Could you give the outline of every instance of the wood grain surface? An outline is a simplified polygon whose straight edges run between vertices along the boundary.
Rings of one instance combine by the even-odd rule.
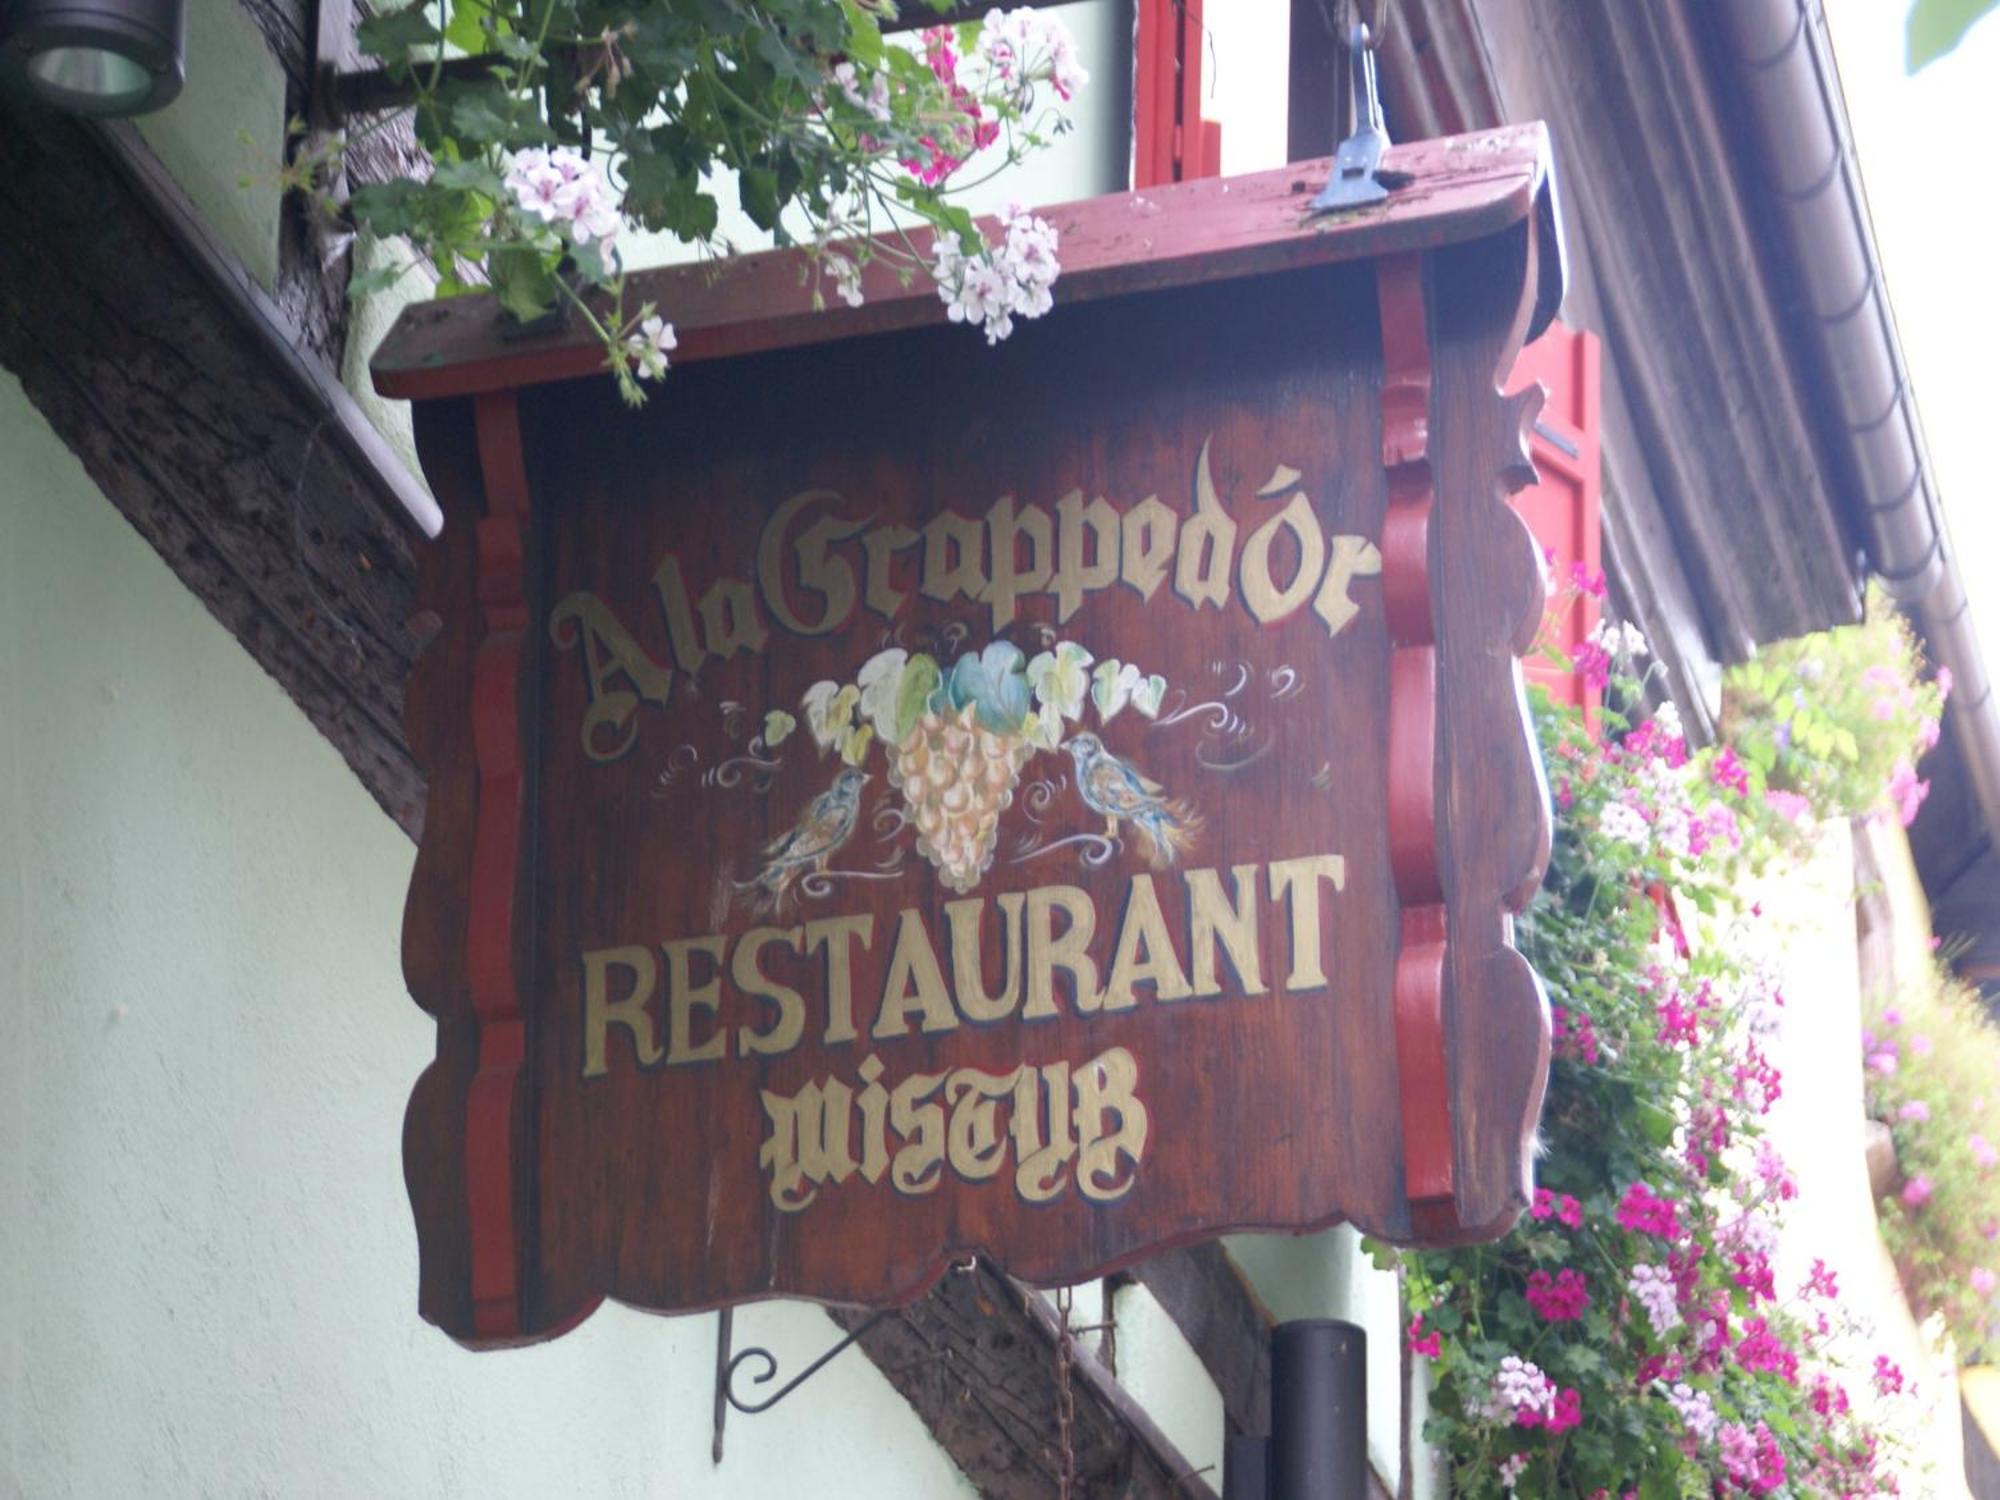
[[[411,991],[439,1020],[440,1056],[413,1094],[405,1143],[429,1319],[471,1344],[518,1343],[568,1328],[605,1296],[669,1311],[785,1294],[858,1305],[909,1302],[968,1252],[1038,1285],[1072,1282],[1229,1229],[1306,1229],[1344,1218],[1396,1242],[1492,1236],[1520,1210],[1548,1043],[1540,989],[1508,938],[1546,855],[1547,815],[1515,660],[1541,607],[1535,554],[1504,496],[1521,479],[1523,407],[1497,388],[1545,294],[1536,214],[1461,243],[1077,302],[990,351],[963,328],[928,327],[692,364],[634,416],[601,376],[419,406],[419,447],[449,521],[420,582],[444,627],[410,685],[410,743],[434,785],[405,937]],[[907,757],[985,727],[988,698],[903,742],[815,744],[810,704],[887,648],[927,654],[975,688],[990,643],[1032,659],[1062,641],[1161,678],[1158,700],[1106,713],[1088,700],[1041,746],[995,731],[1013,772],[969,863],[942,853]],[[1105,757],[1140,799],[1107,825]]]

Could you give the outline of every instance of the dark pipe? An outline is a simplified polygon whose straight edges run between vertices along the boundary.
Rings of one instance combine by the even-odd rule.
[[[1222,1500],[1272,1500],[1268,1471],[1270,1439],[1262,1436],[1230,1436],[1225,1444]]]
[[[1366,1382],[1364,1330],[1352,1324],[1334,1320],[1300,1320],[1277,1325],[1272,1337],[1270,1477],[1269,1500],[1364,1500],[1366,1489]]]

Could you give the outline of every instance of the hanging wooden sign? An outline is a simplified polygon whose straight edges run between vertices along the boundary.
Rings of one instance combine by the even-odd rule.
[[[1508,939],[1546,859],[1547,807],[1516,668],[1542,609],[1534,547],[1505,498],[1526,476],[1522,435],[1535,403],[1496,391],[1526,335],[1552,317],[1560,283],[1539,127],[1393,152],[1409,183],[1380,210],[1310,222],[1313,169],[1182,185],[1049,211],[1064,247],[1057,311],[994,348],[946,321],[936,297],[883,278],[860,309],[810,312],[789,255],[654,275],[643,291],[679,323],[677,366],[641,413],[623,410],[587,339],[507,340],[478,301],[413,310],[375,364],[383,392],[416,398],[419,450],[448,522],[423,561],[423,597],[443,625],[409,688],[409,736],[432,787],[404,940],[411,992],[438,1020],[438,1057],[414,1090],[405,1133],[426,1316],[468,1343],[511,1343],[561,1332],[606,1297],[669,1311],[782,1294],[879,1305],[911,1298],[966,1252],[1042,1285],[1080,1280],[1167,1245],[1234,1229],[1303,1229],[1345,1218],[1393,1242],[1494,1236],[1521,1209],[1548,1048],[1539,985]]]

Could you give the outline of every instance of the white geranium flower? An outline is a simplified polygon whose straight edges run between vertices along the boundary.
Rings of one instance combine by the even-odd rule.
[[[887,122],[891,117],[888,78],[879,72],[873,76],[866,93],[862,92],[856,67],[852,62],[841,62],[833,68],[831,75],[842,96],[851,104],[879,122]]]
[[[1060,717],[1073,720],[1081,714],[1090,686],[1089,669],[1094,659],[1087,649],[1075,642],[1059,642],[1054,650],[1040,653],[1028,662],[1026,674],[1037,703],[1045,707],[1053,707]]]
[[[1651,828],[1644,816],[1626,803],[1614,801],[1607,804],[1600,815],[1599,830],[1606,838],[1625,843],[1637,848],[1643,848],[1651,839]]]
[[[1074,40],[1064,23],[1044,12],[1022,7],[1006,13],[995,7],[987,13],[977,45],[979,55],[986,61],[995,80],[1018,109],[1031,103],[1033,83],[1046,77],[1062,100],[1068,101],[1088,83],[1089,75],[1078,58]]]
[[[669,368],[668,353],[677,347],[677,336],[674,326],[656,314],[649,314],[642,320],[638,331],[626,337],[626,348],[637,367],[641,378],[660,380]]]
[[[598,161],[586,159],[574,148],[532,148],[511,156],[503,183],[519,209],[544,222],[579,244],[596,242],[608,250],[622,225],[617,198]]]
[[[1016,318],[1030,319],[1042,316],[1053,304],[1051,289],[1061,270],[1057,258],[1059,236],[1054,226],[1013,203],[1001,210],[1002,240],[968,258],[954,236],[942,235],[935,246],[932,273],[951,322],[978,323],[991,345],[1010,335]]]
[[[854,260],[838,252],[828,250],[820,253],[820,263],[825,273],[833,280],[836,292],[848,306],[859,308],[865,300],[859,267]]]
[[[904,670],[908,661],[908,652],[901,648],[890,648],[879,652],[864,663],[857,676],[859,687],[859,708],[863,716],[885,740],[893,741]]]

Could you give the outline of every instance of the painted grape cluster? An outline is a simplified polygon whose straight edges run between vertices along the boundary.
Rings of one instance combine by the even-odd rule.
[[[970,703],[952,715],[926,710],[890,756],[889,781],[902,795],[906,815],[917,831],[917,850],[938,869],[945,887],[960,894],[971,890],[991,863],[998,836],[1000,814],[1011,804],[1022,766],[1034,751],[1023,735],[995,733],[979,724],[976,709]]]
[[[1071,726],[1093,705],[1104,724],[1129,707],[1151,720],[1159,715],[1167,686],[1165,679],[1114,659],[1099,662],[1080,644],[1058,640],[1032,658],[1011,642],[1000,639],[942,665],[938,655],[890,647],[867,660],[850,684],[822,681],[808,688],[801,701],[805,723],[822,754],[837,753],[848,766],[863,767],[880,741],[888,756],[888,780],[901,796],[903,817],[917,834],[916,846],[954,893],[971,891],[994,860],[1002,815],[1011,804],[1023,770],[1034,755],[1062,747]],[[788,711],[769,712],[763,735],[766,745],[777,746],[799,723]]]

